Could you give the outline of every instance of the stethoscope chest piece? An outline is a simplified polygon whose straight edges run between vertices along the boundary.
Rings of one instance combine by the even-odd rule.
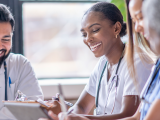
[[[94,110],[94,115],[100,115],[100,111],[97,106]]]

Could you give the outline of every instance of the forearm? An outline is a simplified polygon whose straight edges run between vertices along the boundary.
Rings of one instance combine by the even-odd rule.
[[[111,120],[120,119],[126,117],[128,117],[123,113],[121,113],[119,114],[105,115],[95,115],[97,116],[93,115],[86,115],[84,116],[90,119],[97,120]],[[131,118],[131,120],[132,120],[132,119]]]
[[[79,105],[75,104],[74,106],[69,109],[69,111],[73,110],[72,113],[79,114],[86,114],[85,110],[84,109],[84,108]]]
[[[80,96],[79,98],[73,107],[69,109],[72,110],[73,109],[72,113],[81,114],[88,114],[93,107],[95,102],[95,97],[92,96],[84,90],[83,91]]]
[[[151,107],[150,107],[148,112],[145,118],[145,120],[159,120],[160,118],[160,108],[159,110],[160,106],[160,99],[156,99],[152,104]]]
[[[128,117],[123,119],[117,119],[120,120],[140,120],[133,116],[132,117]]]

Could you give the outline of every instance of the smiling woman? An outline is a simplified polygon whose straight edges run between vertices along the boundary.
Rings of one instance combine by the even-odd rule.
[[[140,102],[138,98],[139,93],[137,91],[135,87],[131,77],[127,69],[127,64],[125,58],[126,54],[125,53],[125,46],[121,40],[121,37],[126,34],[126,26],[123,22],[123,17],[119,9],[113,4],[106,2],[99,2],[91,7],[84,15],[81,22],[81,31],[83,38],[84,42],[93,53],[97,57],[101,57],[98,63],[90,76],[89,81],[75,105],[73,107],[73,112],[81,114],[88,114],[92,107],[96,104],[95,115],[86,115],[87,118],[92,119],[118,119],[133,115],[135,112]],[[141,80],[146,80],[147,76],[150,72],[150,66],[145,63],[143,64],[138,56],[135,56],[135,64],[137,72],[137,76],[136,76],[138,84],[138,89],[140,93],[145,83],[146,82]]]
[[[99,2],[91,7],[84,15],[81,22],[81,31],[83,38],[84,42],[93,53],[97,57],[101,57],[98,63],[95,67],[91,75],[90,74],[89,82],[84,89],[75,105],[71,109],[74,113],[81,114],[88,114],[95,104],[96,108],[93,115],[85,115],[87,118],[96,120],[97,119],[103,120],[106,119],[112,120],[114,119],[118,119],[133,115],[137,109],[139,102],[138,96],[142,89],[149,75],[151,66],[144,62],[143,65],[138,55],[135,55],[135,67],[137,73],[135,77],[137,81],[137,87],[139,91],[137,91],[132,79],[128,71],[127,63],[126,61],[125,46],[121,40],[121,38],[126,32],[126,26],[123,22],[123,17],[119,9],[113,4],[106,2]],[[73,117],[74,120],[76,119]]]
[[[116,51],[117,48],[118,52],[117,54],[119,54],[117,57],[119,58],[123,49],[123,44],[121,40],[120,39],[120,33],[122,26],[123,22],[122,21],[122,25],[119,21],[117,22],[106,19],[103,13],[96,11],[97,12],[92,12],[86,13],[84,17],[83,16],[82,24],[82,28],[81,30],[83,35],[83,39],[84,43],[88,46],[95,55],[96,57],[100,57],[100,56],[104,55],[108,56],[111,52],[112,50],[112,52]],[[99,16],[101,17],[96,17]],[[114,44],[114,48],[113,46]]]
[[[151,66],[145,63],[142,64],[140,59],[136,54],[135,59],[136,77],[139,93],[135,88],[132,78],[129,73],[125,57],[126,57],[125,50],[125,46],[121,40],[121,38],[126,32],[126,26],[123,22],[123,17],[119,9],[113,4],[106,2],[99,2],[91,7],[84,15],[81,22],[81,31],[83,38],[84,42],[93,53],[96,57],[100,57],[100,59],[89,78],[89,82],[84,89],[76,103],[70,110],[74,109],[73,112],[80,114],[88,114],[95,104],[96,108],[93,115],[85,115],[87,118],[96,120],[97,119],[110,119],[108,120],[118,119],[133,115],[137,109],[139,102],[138,96],[140,91],[141,91],[149,74]]]

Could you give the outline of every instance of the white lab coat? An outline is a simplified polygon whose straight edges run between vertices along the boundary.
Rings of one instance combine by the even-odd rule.
[[[9,88],[9,83],[8,81],[7,90],[8,100],[14,100],[16,96],[17,90],[19,90],[23,93],[28,96],[38,96],[43,99],[43,96],[42,91],[39,85],[36,77],[32,67],[31,66],[30,62],[23,56],[19,54],[15,54],[11,53],[10,54],[6,60],[7,68],[7,79],[9,82],[9,76],[10,78],[12,83],[11,83]],[[3,64],[0,69],[0,120],[11,120],[15,119],[12,114],[8,111],[8,109],[4,107],[3,103],[1,101],[5,99],[5,78],[4,71],[5,73],[4,65],[5,64]],[[35,99],[36,99],[36,97],[32,98]]]
[[[139,95],[147,80],[151,71],[151,69],[152,65],[150,65],[144,62],[143,63],[137,54],[136,55],[134,60],[136,68],[135,66],[135,68],[137,73],[137,90],[136,88],[133,80],[129,73],[126,60],[125,61],[125,57],[123,58],[119,67],[118,73],[119,79],[118,84],[117,91],[116,93],[115,82],[112,85],[113,85],[112,88],[110,87],[111,85],[111,81],[112,81],[115,74],[118,63],[112,67],[114,68],[114,69],[111,76],[109,80],[107,82],[107,76],[108,72],[107,67],[105,70],[102,79],[100,87],[99,96],[98,100],[99,100],[98,104],[98,108],[99,114],[103,115],[106,114],[110,115],[113,109],[113,113],[111,114],[117,114],[121,112],[122,104],[122,100],[124,96],[131,95]],[[90,77],[89,83],[86,85],[85,89],[88,93],[96,98],[97,91],[99,80],[101,74],[105,64],[107,60],[105,56],[102,56],[99,61],[97,65],[92,73]],[[112,89],[110,91],[109,88],[111,88]]]

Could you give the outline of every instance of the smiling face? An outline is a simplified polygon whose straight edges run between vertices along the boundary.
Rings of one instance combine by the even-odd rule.
[[[83,38],[84,43],[88,46],[90,50],[94,53],[95,57],[98,57],[109,54],[113,45],[114,45],[116,41],[115,32],[114,26],[111,21],[106,18],[105,18],[103,14],[99,12],[89,12],[83,17],[82,22],[82,26],[81,31]]]
[[[9,54],[11,50],[12,42],[12,28],[10,23],[8,22],[0,22],[0,63],[1,65],[4,60]]]
[[[135,31],[140,33],[147,39],[148,39],[147,36],[144,31],[144,24],[142,12],[142,0],[130,0],[129,7],[130,15],[131,13],[132,20],[134,24]]]

